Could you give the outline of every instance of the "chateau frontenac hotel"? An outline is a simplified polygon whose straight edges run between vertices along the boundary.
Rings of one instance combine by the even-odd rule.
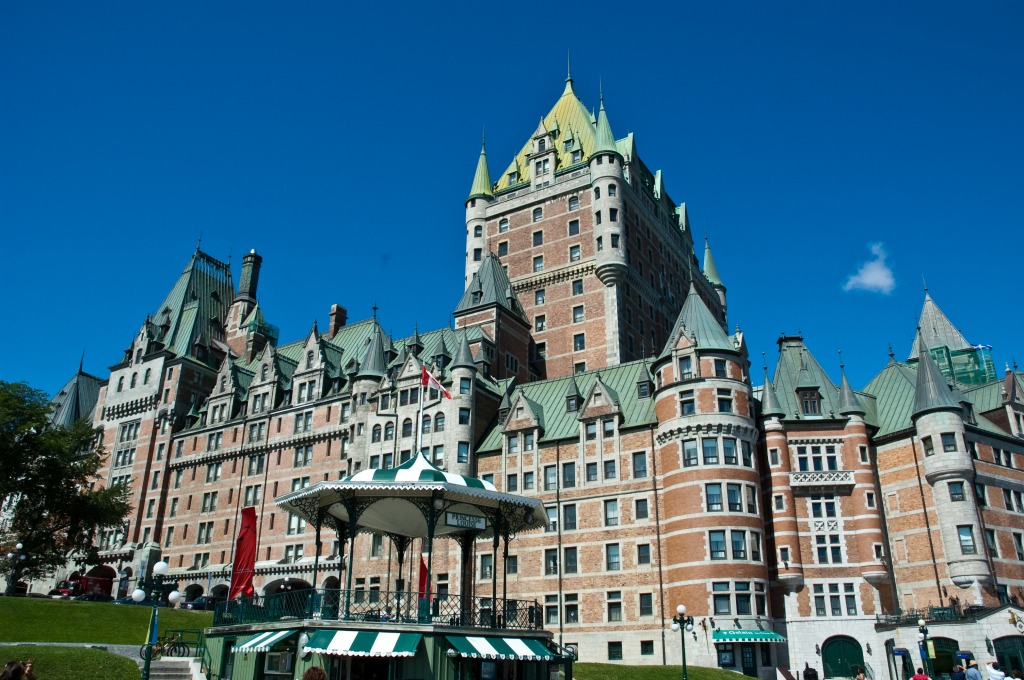
[[[809,665],[825,677],[850,677],[863,665],[870,678],[902,679],[927,648],[934,675],[948,674],[960,654],[1024,668],[1024,374],[994,367],[990,349],[970,343],[925,291],[919,326],[905,328],[908,354],[882,356],[875,378],[856,390],[837,366],[830,376],[813,355],[814,338],[782,335],[773,374],[751,366],[744,334],[727,314],[727,292],[706,242],[699,259],[684,204],[671,199],[662,173],[646,167],[633,134],[617,138],[602,100],[596,114],[579,99],[571,79],[515,157],[492,166],[482,149],[466,200],[465,291],[453,304],[454,325],[392,338],[373,317],[352,322],[343,306],[331,305],[328,324],[284,340],[256,301],[263,259],[255,250],[244,256],[238,281],[227,264],[197,249],[159,307],[138,312],[143,322],[107,376],[76,375],[55,399],[58,419],[91,418],[100,430],[107,461],[99,483],[129,486],[134,507],[122,530],[101,537],[101,565],[85,567],[129,592],[147,565],[162,557],[187,598],[226,594],[242,507],[255,506],[259,522],[255,587],[260,594],[298,588],[345,589],[345,540],[326,529],[319,535],[273,501],[288,492],[372,468],[389,469],[421,453],[443,470],[488,480],[500,490],[538,498],[547,509],[546,529],[519,534],[513,543],[477,540],[466,563],[458,544],[436,541],[430,577],[434,598],[470,594],[534,600],[538,622],[583,661],[679,664],[684,640],[688,664],[726,668],[767,679],[796,676]],[[399,574],[397,548],[387,535],[361,534],[354,545],[353,597],[384,600],[400,578],[416,584],[420,545],[414,543]],[[670,627],[680,603],[693,618],[692,631]],[[452,395],[420,385],[424,365]],[[919,617],[927,622],[927,638],[919,644]]]

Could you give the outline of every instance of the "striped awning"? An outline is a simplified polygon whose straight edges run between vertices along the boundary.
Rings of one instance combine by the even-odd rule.
[[[539,660],[556,658],[556,654],[552,653],[540,640],[525,638],[483,637],[463,636],[446,636],[456,655],[467,658]]]
[[[369,469],[358,472],[346,479],[347,482],[372,484],[379,483],[419,483],[440,482],[460,486],[470,487],[490,491],[497,491],[493,484],[479,479],[448,472],[441,470],[428,461],[423,455],[417,455],[395,468],[379,469]]]
[[[320,630],[313,633],[309,641],[302,651],[341,656],[406,657],[415,655],[421,639],[422,634],[342,630]]]
[[[755,629],[731,629],[727,630],[713,630],[713,642],[718,643],[786,643],[787,639],[774,631]]]
[[[296,632],[293,628],[284,630],[277,630],[257,634],[238,644],[233,647],[233,652],[265,652],[275,645]]]

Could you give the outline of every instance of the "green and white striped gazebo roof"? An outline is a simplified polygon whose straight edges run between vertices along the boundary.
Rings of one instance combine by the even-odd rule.
[[[363,470],[339,481],[326,481],[288,493],[276,499],[278,506],[315,524],[321,521],[325,512],[340,522],[349,523],[349,508],[359,508],[356,523],[361,530],[388,533],[411,537],[424,537],[428,535],[426,509],[432,505],[439,512],[434,533],[437,537],[464,532],[470,525],[483,537],[493,534],[490,517],[498,513],[518,531],[542,527],[547,522],[544,507],[540,500],[498,491],[491,483],[475,478],[444,471],[433,465],[421,453],[395,468]]]

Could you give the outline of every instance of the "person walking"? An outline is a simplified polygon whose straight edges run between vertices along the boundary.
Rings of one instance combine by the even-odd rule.
[[[978,667],[978,662],[973,659],[969,661],[968,668],[966,672],[966,676],[967,680],[982,680],[982,676]]]

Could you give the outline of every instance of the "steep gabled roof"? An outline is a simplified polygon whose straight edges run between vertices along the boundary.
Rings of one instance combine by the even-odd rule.
[[[779,339],[780,354],[773,382],[777,398],[786,418],[805,418],[798,396],[798,389],[817,389],[820,396],[820,415],[838,417],[840,410],[839,391],[813,356],[807,349],[801,336],[785,336]]]
[[[915,337],[908,360],[913,360],[919,357],[922,345],[929,349],[933,349],[945,346],[952,351],[966,349],[973,347],[939,308],[927,292],[918,325],[919,330]]]
[[[197,342],[201,345],[207,345],[212,341],[224,342],[223,321],[234,296],[234,288],[229,266],[213,258],[197,249],[184,270],[152,318],[152,322],[159,331],[159,341],[178,356],[196,357]]]
[[[736,347],[720,324],[714,317],[703,300],[698,293],[692,281],[689,292],[661,356],[668,356],[676,346],[682,332],[694,338],[698,349],[714,349],[736,352]]]
[[[565,398],[570,394],[582,395],[590,393],[598,376],[596,371],[556,379],[527,383],[517,387],[529,401],[542,429],[540,440],[544,442],[568,439],[579,439],[579,411],[567,411]],[[600,378],[609,394],[614,394],[621,414],[619,425],[619,430],[655,424],[654,397],[641,399],[638,395],[637,383],[651,379],[646,361],[640,360],[600,369]],[[502,423],[495,422],[484,436],[477,451],[489,452],[500,451],[502,443]]]
[[[550,130],[557,126],[563,130],[572,130],[574,146],[566,151],[561,139],[556,140],[554,147],[556,158],[556,171],[573,166],[572,155],[574,150],[582,151],[581,163],[587,161],[594,151],[596,126],[590,113],[576,95],[572,85],[573,80],[568,78],[562,94],[548,113],[542,120],[545,129]],[[494,185],[495,190],[499,192],[529,181],[529,177],[524,176],[530,166],[529,158],[534,151],[532,135],[526,142]],[[514,185],[509,184],[508,175],[512,172],[518,173],[518,181]]]
[[[492,305],[497,305],[507,310],[528,325],[524,310],[512,288],[509,278],[496,255],[489,251],[484,257],[478,269],[455,309],[456,315],[480,309]]]
[[[102,379],[84,372],[80,365],[78,371],[51,400],[50,404],[53,409],[49,417],[50,423],[55,426],[69,427],[82,418],[87,418],[91,420],[95,410]]]

